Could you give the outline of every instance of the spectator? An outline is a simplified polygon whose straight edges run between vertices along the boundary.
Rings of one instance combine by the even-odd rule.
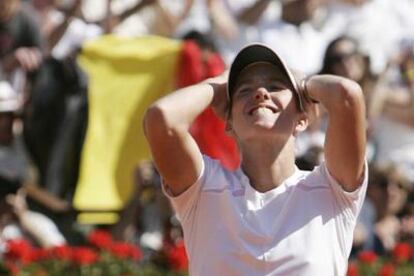
[[[255,41],[264,43],[276,50],[292,69],[300,70],[307,74],[312,74],[316,73],[320,70],[323,56],[327,44],[344,31],[345,22],[331,21],[321,15],[321,11],[324,6],[323,0],[302,0],[280,1],[256,0],[247,5],[242,9],[238,8],[237,17],[244,27],[246,35],[246,42],[238,42],[245,45],[247,41]],[[238,5],[238,1],[234,1],[233,6]],[[225,57],[230,56],[224,51]]]
[[[51,219],[40,213],[29,210],[26,201],[26,193],[24,188],[22,188],[16,192],[9,191],[7,194],[0,194],[0,206],[3,206],[0,210],[0,248],[4,246],[2,243],[8,240],[19,239],[24,239],[32,241],[37,245],[43,247],[52,247],[66,244],[66,240]]]
[[[320,72],[322,74],[333,74],[351,79],[359,83],[363,89],[365,95],[372,90],[375,82],[374,76],[370,69],[370,64],[369,57],[366,56],[360,51],[357,40],[347,36],[340,36],[329,43],[324,56],[322,68]],[[366,101],[368,104],[368,97],[366,97]]]
[[[369,238],[373,236],[373,248],[369,248],[382,255],[391,251],[399,240],[400,238],[401,225],[398,215],[402,210],[406,203],[409,189],[408,182],[395,166],[385,167],[384,168],[372,166],[370,173],[370,181],[369,188],[367,192],[367,196],[374,206],[376,211],[376,215],[374,233],[368,233]]]
[[[19,0],[2,0],[0,3],[0,80],[9,80],[14,90],[20,93],[25,91],[26,77],[26,73],[30,74],[38,69],[41,63],[42,57],[41,51],[42,43],[42,39],[37,25],[28,10],[27,5],[22,4]]]
[[[26,192],[30,194],[33,198],[53,210],[63,211],[68,209],[67,203],[58,200],[42,190],[36,187],[36,180],[20,136],[16,131],[16,112],[19,108],[19,102],[16,94],[7,83],[1,81],[0,86],[0,199],[1,223],[1,240],[8,239],[24,236],[25,232],[40,245],[45,246],[59,245],[66,242],[55,226],[46,216],[28,210],[25,199]],[[16,193],[20,188],[20,192]]]
[[[162,194],[161,187],[160,178],[156,170],[151,161],[142,161],[137,168],[136,173],[136,189],[134,195],[131,200],[122,211],[120,220],[113,226],[112,231],[116,239],[131,241],[138,240],[142,248],[146,249],[150,254],[162,248],[164,239],[164,235],[169,227],[173,214],[171,209],[166,199]]]
[[[169,37],[173,37],[180,33],[179,29],[185,20],[189,20],[188,18],[193,9],[193,4],[194,0],[183,0],[176,2],[157,0],[144,0],[138,2],[131,7],[127,8],[122,6],[123,11],[117,12],[115,10],[111,16],[112,20],[113,32],[123,36],[132,36],[132,37],[152,34]],[[198,17],[192,17],[195,21],[191,27],[192,28],[197,27],[197,22],[204,19],[202,18]],[[198,11],[203,11],[203,9],[198,9]],[[198,0],[196,2],[200,4]]]
[[[61,4],[55,4],[55,1],[47,0],[31,0],[32,4],[36,10],[38,14],[37,18],[42,32],[42,34],[46,41],[46,45],[47,53],[54,57],[54,58],[62,60],[68,57],[74,58],[84,42],[88,40],[93,39],[102,34],[102,28],[94,24],[88,24],[81,19],[81,0],[75,0],[67,3],[65,2],[57,2]]]
[[[414,90],[414,83],[412,73],[414,66],[414,49],[411,44],[407,48],[403,48],[400,54],[388,67],[386,71],[380,78],[379,83],[374,92],[372,99],[370,111],[373,124],[372,125],[373,130],[372,135],[376,145],[376,161],[383,165],[390,163],[397,164],[404,172],[410,181],[414,181],[414,112],[413,104]]]
[[[409,0],[401,0],[396,6],[392,1],[374,0],[339,0],[332,3],[328,8],[327,12],[329,17],[336,21],[343,22],[346,26],[345,33],[358,41],[361,51],[371,59],[371,71],[377,75],[381,74],[385,69],[389,60],[395,54],[396,46],[401,39],[408,36],[413,37],[412,28],[414,22],[410,12],[413,8],[413,3]]]

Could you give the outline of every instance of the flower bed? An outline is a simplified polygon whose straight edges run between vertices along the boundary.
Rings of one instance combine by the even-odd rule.
[[[143,255],[139,247],[129,243],[114,241],[108,233],[103,231],[94,231],[88,237],[88,246],[60,246],[47,249],[34,247],[25,240],[12,240],[7,243],[3,260],[0,263],[0,275],[37,275],[41,276],[48,275],[110,275],[186,275],[188,263],[183,244],[174,245],[166,247],[155,254],[156,258],[145,261],[143,259]]]
[[[139,247],[128,243],[114,241],[108,233],[103,231],[94,231],[88,237],[88,246],[62,246],[46,249],[34,247],[25,240],[13,240],[8,242],[4,259],[0,263],[0,275],[35,275],[39,276],[54,275],[83,275],[87,276],[102,275],[151,275],[155,276],[160,275],[187,275],[188,262],[183,242],[172,245],[166,245],[160,252],[156,252],[149,260],[143,260],[143,255]],[[357,259],[349,261],[347,276],[401,276],[414,275],[413,248],[407,243],[399,243],[388,257],[379,257],[374,252],[366,251],[359,253]]]
[[[371,251],[364,251],[358,254],[357,259],[349,262],[348,271],[347,276],[403,276],[414,275],[413,248],[407,243],[398,243],[388,257],[380,257]]]

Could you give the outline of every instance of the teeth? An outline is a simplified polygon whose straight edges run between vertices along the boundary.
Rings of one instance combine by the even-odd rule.
[[[265,107],[261,107],[256,109],[255,109],[252,114],[255,115],[260,115],[273,114],[273,112],[269,109]]]

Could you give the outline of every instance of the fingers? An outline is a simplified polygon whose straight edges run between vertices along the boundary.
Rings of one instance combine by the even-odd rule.
[[[311,97],[310,97],[308,89],[308,82],[312,76],[310,75],[311,76],[304,77],[300,82],[300,93],[305,103],[311,103],[315,104],[319,103],[319,102]]]
[[[37,48],[33,47],[29,48],[23,47],[19,48],[15,51],[15,57],[19,64],[25,71],[32,72],[39,68],[42,59],[40,51]]]

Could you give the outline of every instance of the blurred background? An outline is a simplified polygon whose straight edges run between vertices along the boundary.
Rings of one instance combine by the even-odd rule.
[[[91,243],[90,237],[100,233],[113,243],[122,242],[139,249],[139,258],[135,256],[134,261],[141,268],[149,264],[156,270],[186,272],[187,264],[180,225],[162,192],[159,176],[150,159],[149,150],[142,133],[141,122],[146,107],[158,98],[174,90],[220,74],[228,67],[239,49],[250,42],[262,42],[274,49],[293,70],[301,71],[308,75],[318,73],[339,75],[352,79],[362,86],[366,100],[369,174],[368,193],[355,231],[351,262],[366,251],[386,258],[401,243],[413,246],[414,239],[414,0],[96,0],[0,0],[0,262],[10,263],[10,242],[24,240],[34,248],[83,247]],[[230,170],[237,168],[240,160],[235,142],[225,135],[223,122],[208,108],[193,124],[191,131],[203,152],[219,160]],[[323,161],[323,144],[327,119],[321,107],[319,116],[297,140],[297,167],[311,170]]]

